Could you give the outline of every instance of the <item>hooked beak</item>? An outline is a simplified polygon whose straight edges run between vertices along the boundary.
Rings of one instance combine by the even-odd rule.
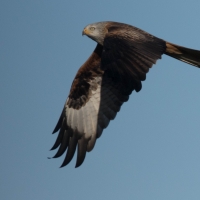
[[[82,36],[85,35],[89,35],[90,31],[86,28],[84,28],[82,32]]]
[[[85,28],[82,32],[82,36],[85,35]]]

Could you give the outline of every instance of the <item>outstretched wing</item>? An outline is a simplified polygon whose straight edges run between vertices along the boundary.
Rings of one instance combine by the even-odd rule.
[[[102,133],[103,129],[107,127],[110,120],[114,119],[121,106],[123,102],[128,100],[128,95],[121,94],[120,90],[118,89],[119,83],[115,83],[107,74],[104,74],[104,70],[100,70],[101,55],[103,48],[101,45],[97,45],[97,46],[93,53],[83,66],[79,70],[72,84],[69,96],[65,104],[64,108],[62,112],[59,120],[53,132],[54,133],[60,130],[56,141],[51,150],[58,148],[58,150],[54,158],[61,156],[66,150],[67,152],[63,164],[60,166],[62,167],[66,165],[70,162],[74,155],[77,145],[78,147],[76,167],[80,166],[84,160],[87,151],[91,151],[95,144],[96,140]]]
[[[102,55],[102,61],[101,68],[109,72],[112,76],[116,76],[120,77],[122,81],[125,81],[125,88],[130,87],[138,92],[142,88],[141,81],[146,80],[146,74],[152,66],[159,59],[161,59],[161,54],[165,53],[166,47],[166,42],[163,40],[151,35],[144,31],[135,27],[125,24],[113,22],[107,23],[108,32],[104,40],[104,47]]]

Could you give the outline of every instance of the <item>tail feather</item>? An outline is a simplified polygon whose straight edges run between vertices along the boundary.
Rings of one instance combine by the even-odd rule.
[[[195,50],[180,46],[167,42],[166,43],[166,50],[165,54],[182,61],[184,62],[200,68],[200,52],[199,50]]]

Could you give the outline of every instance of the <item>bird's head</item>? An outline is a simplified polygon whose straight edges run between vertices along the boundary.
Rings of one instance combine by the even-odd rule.
[[[106,22],[100,22],[96,23],[90,24],[85,27],[82,32],[82,35],[86,35],[93,40],[102,45],[103,45],[104,39],[107,32],[106,26]]]

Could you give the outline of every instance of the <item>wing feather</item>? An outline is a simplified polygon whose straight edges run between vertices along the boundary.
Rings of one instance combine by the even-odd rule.
[[[73,136],[69,138],[69,143],[67,153],[65,158],[61,166],[62,167],[66,166],[71,160],[73,158],[76,148],[78,140],[76,137],[76,135],[77,134],[73,133]]]
[[[76,167],[80,166],[83,162],[85,158],[86,151],[91,151],[93,149],[96,142],[96,139],[100,137],[103,131],[109,124],[110,120],[114,119],[121,106],[124,102],[128,100],[128,96],[131,92],[129,90],[128,95],[123,92],[120,81],[118,80],[114,80],[112,76],[111,77],[109,73],[105,73],[101,68],[101,60],[99,56],[96,61],[94,58],[97,55],[93,55],[90,62],[87,61],[85,66],[85,72],[82,67],[81,67],[74,81],[68,98],[63,109],[60,121],[63,120],[62,125],[59,121],[59,125],[56,130],[60,127],[60,131],[58,137],[52,149],[54,149],[59,146],[57,153],[54,157],[60,157],[66,150],[66,155],[61,167],[65,166],[70,162],[74,155],[77,146],[78,146],[77,153],[77,158]],[[89,69],[88,64],[90,67]]]
[[[140,91],[142,87],[140,82],[146,79],[146,74],[152,66],[157,60],[161,58],[161,55],[165,52],[166,48],[166,42],[143,31],[135,27],[120,23],[111,22],[107,24],[108,32],[104,39],[104,48],[102,56],[101,68],[105,70],[109,71],[114,74],[120,79],[129,79],[124,82],[126,88],[129,84],[130,90],[136,89],[136,91]]]
[[[85,158],[87,148],[88,140],[84,141],[86,140],[84,138],[80,138],[82,139],[78,140],[78,144],[77,159],[75,167],[76,167],[76,168],[80,166],[83,162]]]
[[[52,148],[50,149],[53,150],[55,149],[61,144],[64,133],[66,126],[65,118],[66,117],[62,118],[62,122],[63,120],[61,127],[57,138]]]
[[[61,128],[63,120],[63,112],[62,112],[56,126],[53,131],[53,135],[55,133]]]
[[[61,140],[59,148],[57,152],[53,158],[55,158],[59,157],[64,153],[68,146],[69,140],[69,135],[68,131],[65,130],[64,133],[62,140]]]

